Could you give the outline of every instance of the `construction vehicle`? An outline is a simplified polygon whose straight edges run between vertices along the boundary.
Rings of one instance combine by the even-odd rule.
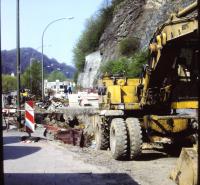
[[[143,70],[141,77],[137,79],[127,78],[123,76],[105,76],[99,80],[100,110],[100,115],[95,124],[95,137],[97,149],[106,149],[110,148],[113,157],[118,160],[125,159],[136,159],[141,155],[142,145],[143,141],[173,144],[180,143],[184,143],[186,140],[192,143],[196,143],[198,124],[197,116],[198,104],[198,93],[199,73],[198,68],[200,59],[198,33],[198,23],[196,11],[197,7],[197,1],[177,13],[171,15],[169,19],[157,29],[152,38],[149,45],[149,59]]]

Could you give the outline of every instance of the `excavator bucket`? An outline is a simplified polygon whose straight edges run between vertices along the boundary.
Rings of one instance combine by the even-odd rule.
[[[181,185],[197,185],[197,165],[198,155],[197,148],[196,146],[192,148],[182,148],[181,154],[180,155],[177,161],[177,163],[174,169],[171,171],[170,178],[176,182],[176,184]]]

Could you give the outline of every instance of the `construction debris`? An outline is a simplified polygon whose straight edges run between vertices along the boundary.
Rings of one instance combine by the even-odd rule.
[[[60,129],[57,127],[49,125],[45,125],[44,127],[46,128],[44,132],[44,136],[49,140],[54,140],[55,138],[55,136]]]
[[[32,143],[33,142],[34,143],[39,141],[40,139],[40,137],[32,137],[26,136],[22,136],[21,139],[22,142],[25,143]]]
[[[57,99],[59,98],[55,98],[46,101],[42,105],[40,102],[36,103],[35,112],[35,118],[36,122],[44,125],[46,129],[44,134],[48,139],[52,140],[57,139],[61,140],[65,143],[80,146],[89,146],[94,138],[93,127],[94,120],[94,116],[99,114],[99,110],[93,106],[86,107],[82,107],[78,105],[74,106],[68,106],[67,100]],[[96,100],[96,97],[92,96],[87,99]],[[70,105],[72,105],[72,101],[68,101],[71,102]]]
[[[61,140],[62,141],[66,144],[70,144],[76,146],[83,147],[84,145],[83,130],[81,129],[76,129],[70,128],[72,129],[67,129],[63,131],[63,130],[58,131],[56,135],[55,134],[55,139]]]

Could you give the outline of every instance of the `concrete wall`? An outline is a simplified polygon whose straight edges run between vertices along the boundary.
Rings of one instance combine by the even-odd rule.
[[[80,85],[84,88],[91,88],[93,87],[93,83],[96,77],[98,70],[100,66],[102,57],[101,58],[100,51],[95,51],[97,52],[94,52],[86,56],[85,61],[86,59],[84,70],[84,72],[79,75],[78,79],[77,84]]]

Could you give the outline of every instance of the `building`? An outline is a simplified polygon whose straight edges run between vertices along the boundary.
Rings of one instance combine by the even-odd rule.
[[[54,92],[56,97],[60,97],[64,96],[64,90],[65,86],[71,85],[73,88],[75,85],[75,83],[74,82],[66,81],[60,82],[62,81],[57,80],[53,82],[48,82],[48,80],[44,80],[44,91],[45,95],[48,95],[48,90],[52,90]]]

